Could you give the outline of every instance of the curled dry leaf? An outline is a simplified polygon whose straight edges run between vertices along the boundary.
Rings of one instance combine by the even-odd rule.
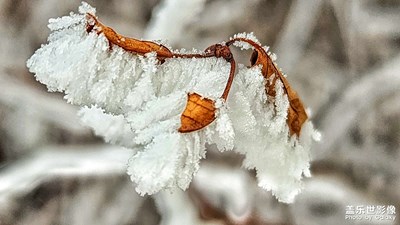
[[[89,13],[87,15],[89,21],[90,21],[87,25],[87,31],[90,32],[94,29],[99,33],[103,33],[110,43],[114,44],[130,52],[143,55],[150,52],[156,52],[158,60],[162,61],[166,58],[170,58],[173,57],[173,53],[165,46],[148,41],[143,41],[123,36],[117,33],[111,28],[102,24],[102,23],[98,21],[96,17]]]
[[[203,97],[196,93],[192,93],[188,95],[187,104],[184,111],[181,116],[181,126],[178,131],[184,133],[195,131],[205,127],[215,120],[215,113],[216,109],[214,105],[214,101],[210,99]]]
[[[290,104],[288,110],[287,123],[289,127],[290,131],[290,135],[296,134],[298,136],[300,135],[301,127],[308,117],[305,111],[303,104],[298,95],[291,87],[282,72],[278,69],[276,65],[268,54],[263,47],[251,40],[243,38],[234,38],[226,44],[231,44],[236,41],[242,41],[246,42],[250,44],[254,47],[254,50],[250,60],[251,62],[251,66],[258,65],[262,65],[262,73],[267,82],[266,83],[266,91],[269,96],[276,97],[275,88],[276,80],[278,79],[282,82]]]
[[[287,80],[282,73],[277,67],[270,57],[263,48],[260,46],[254,50],[251,60],[252,65],[262,65],[262,73],[267,81],[266,86],[267,94],[274,97],[276,95],[275,90],[275,84],[277,79],[280,79],[284,86],[284,88],[289,100],[289,104],[287,121],[290,131],[290,135],[296,134],[298,136],[300,135],[301,127],[308,117],[305,111],[303,104],[298,95],[297,92],[292,89]]]
[[[183,133],[195,131],[204,128],[215,120],[215,112],[216,110],[215,103],[212,99],[204,98],[196,93],[188,94],[188,99],[186,107],[181,117],[181,126],[178,131]],[[236,65],[235,61],[231,52],[228,46],[224,46],[220,44],[216,44],[209,47],[205,50],[206,54],[205,57],[214,56],[218,58],[222,58],[229,62],[231,66],[229,77],[224,91],[221,97],[224,101],[226,101],[234,78]]]

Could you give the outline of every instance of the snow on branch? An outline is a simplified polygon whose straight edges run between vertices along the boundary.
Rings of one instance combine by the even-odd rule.
[[[27,65],[39,82],[46,84],[49,90],[64,92],[67,102],[83,107],[79,114],[85,124],[91,127],[108,142],[135,150],[129,161],[128,173],[136,184],[136,191],[141,194],[153,194],[163,190],[178,187],[185,191],[199,167],[200,160],[206,156],[205,143],[217,145],[220,151],[233,150],[245,155],[244,167],[256,170],[259,186],[272,192],[280,201],[291,202],[302,187],[301,180],[303,176],[309,176],[310,147],[314,138],[318,136],[314,130],[295,91],[291,89],[285,77],[270,57],[271,53],[261,46],[253,35],[248,39],[236,36],[224,44],[211,45],[206,51],[182,52],[171,51],[166,47],[154,42],[137,40],[119,35],[115,31],[99,22],[95,15],[95,9],[84,2],[79,9],[79,13],[51,20],[49,26],[52,32],[48,39],[48,44],[44,45],[28,60]],[[236,63],[229,48],[234,42],[248,42],[254,50],[251,68]]]

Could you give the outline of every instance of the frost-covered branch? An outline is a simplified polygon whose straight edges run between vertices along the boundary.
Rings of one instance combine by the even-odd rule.
[[[206,51],[179,52],[170,50],[164,46],[150,41],[142,41],[121,36],[112,29],[101,24],[95,17],[95,9],[83,2],[78,14],[50,20],[49,27],[52,31],[48,44],[43,46],[28,60],[27,65],[39,81],[47,85],[50,91],[63,91],[68,102],[82,107],[80,114],[84,123],[92,128],[108,142],[132,149],[134,153],[129,162],[128,173],[136,184],[136,191],[141,194],[153,194],[166,189],[187,189],[193,176],[199,168],[199,161],[206,155],[205,144],[216,144],[220,151],[233,150],[245,155],[244,167],[257,170],[257,177],[259,186],[272,192],[281,202],[292,202],[301,189],[301,178],[309,175],[309,150],[315,133],[305,114],[295,114],[303,109],[301,102],[273,61],[272,55],[259,45],[257,39],[252,35],[240,34],[250,39],[233,39],[224,45],[214,45]],[[207,98],[215,108],[215,116],[212,123],[192,132],[184,133],[178,131],[185,116],[184,110],[197,115],[201,120],[205,105],[197,104]],[[237,42],[242,47],[254,47],[256,52],[252,58],[254,66],[248,68],[240,64],[236,65],[229,51],[229,43]],[[201,96],[194,104],[190,104],[190,93],[195,93]],[[296,125],[296,135],[288,131]],[[190,117],[195,123],[202,122]]]

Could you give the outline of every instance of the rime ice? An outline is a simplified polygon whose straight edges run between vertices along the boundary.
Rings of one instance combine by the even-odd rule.
[[[47,85],[49,91],[65,92],[65,98],[68,102],[82,107],[79,113],[83,123],[93,128],[97,135],[103,136],[106,142],[133,149],[135,153],[129,160],[128,173],[137,185],[136,190],[141,194],[152,194],[164,189],[178,187],[185,190],[199,167],[200,159],[204,158],[206,153],[205,144],[216,144],[221,151],[233,150],[245,155],[244,166],[250,169],[256,169],[259,186],[272,192],[280,201],[291,202],[301,189],[301,180],[303,176],[310,176],[309,165],[310,158],[309,153],[312,137],[317,137],[310,121],[304,123],[300,138],[290,137],[286,120],[289,103],[281,83],[277,81],[275,103],[269,103],[265,90],[265,82],[259,67],[247,68],[240,64],[227,102],[219,98],[223,91],[229,75],[230,66],[225,60],[216,58],[196,59],[184,59],[176,58],[166,59],[162,65],[158,63],[155,54],[149,53],[144,56],[139,56],[115,46],[110,50],[108,41],[102,34],[86,33],[86,13],[94,14],[95,10],[84,2],[76,14],[50,20],[49,28],[53,31],[48,40],[48,44],[44,45],[28,60],[27,65],[38,81]],[[180,125],[180,116],[186,106],[187,93],[195,92],[205,97],[215,100],[218,108],[216,120],[204,129],[190,133],[182,134],[177,131]],[[253,40],[258,43],[253,34],[238,34]],[[239,43],[239,47],[247,47]]]

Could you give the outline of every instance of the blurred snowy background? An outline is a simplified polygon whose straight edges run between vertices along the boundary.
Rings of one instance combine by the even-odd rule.
[[[388,221],[345,220],[346,206],[373,205],[393,205],[400,211],[400,0],[263,0],[93,0],[88,2],[97,8],[100,19],[121,34],[138,38],[167,39],[174,48],[201,49],[224,40],[239,32],[252,32],[278,56],[278,63],[288,75],[288,79],[301,96],[306,106],[312,109],[312,120],[323,135],[323,141],[313,148],[312,178],[306,180],[304,190],[291,205],[281,204],[268,192],[263,192],[256,185],[253,173],[241,168],[241,156],[230,153],[220,153],[211,146],[188,192],[166,192],[150,197],[141,197],[136,194],[133,186],[125,172],[129,151],[106,145],[87,128],[81,126],[76,114],[76,108],[66,103],[60,94],[48,93],[26,69],[25,62],[41,44],[45,43],[49,32],[46,26],[49,18],[61,16],[76,10],[81,1],[34,0],[0,0],[0,225],[88,225],[92,224],[105,225],[219,225],[326,224],[400,224],[400,220]],[[240,63],[247,63],[249,54],[237,58]]]

